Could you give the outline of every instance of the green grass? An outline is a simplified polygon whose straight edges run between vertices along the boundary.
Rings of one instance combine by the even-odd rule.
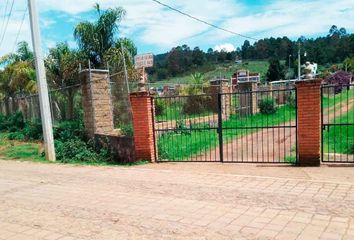
[[[20,142],[16,141],[8,140],[8,133],[0,133],[0,158],[4,160],[14,160],[27,161],[47,163],[53,163],[46,160],[44,156],[39,152],[40,144],[33,142]],[[71,161],[70,164],[77,165],[82,165],[105,166],[118,166],[125,167],[141,165],[149,163],[147,161],[138,161],[133,163],[117,164],[110,163],[104,162],[97,162],[91,163],[79,162]],[[65,164],[58,161],[57,164]]]
[[[216,123],[210,123],[208,124],[199,124],[195,125],[190,128],[181,129],[176,131],[163,134],[158,137],[158,151],[160,160],[168,159],[169,160],[181,161],[190,158],[194,155],[206,153],[211,149],[218,147],[218,134],[216,129],[209,129],[209,127],[216,127]],[[261,113],[246,117],[241,117],[233,114],[228,120],[222,121],[223,128],[248,127],[256,127],[275,126],[295,119],[295,109],[287,106],[284,106],[279,108],[275,114],[269,115],[259,114]],[[259,129],[253,128],[246,130],[223,130],[223,139],[225,143],[227,143],[232,140],[254,132]]]
[[[29,161],[27,160],[38,162],[44,162],[46,161],[44,157],[39,153],[39,144],[35,143],[25,143],[14,141],[8,140],[8,134],[6,133],[0,133],[0,157],[11,160],[22,160]]]
[[[189,114],[184,114],[183,111],[183,106],[184,105],[175,103],[173,104],[166,104],[166,108],[164,110],[161,114],[156,116],[156,121],[161,121],[176,120],[180,120],[189,118],[202,117],[215,114],[210,111],[206,111],[201,113]]]
[[[335,95],[333,94],[332,94],[329,96],[326,94],[323,95],[322,102],[324,108],[329,108],[335,105],[340,104],[346,104],[346,101],[349,100],[354,99],[354,89],[349,89],[351,90],[345,90],[340,93]]]
[[[354,126],[332,126],[323,132],[323,136],[324,152],[336,153],[349,154],[354,154],[353,149],[354,151]],[[332,123],[340,124],[343,123],[354,123],[354,110],[353,108],[345,114],[334,119],[333,119]]]
[[[39,154],[39,149],[38,144],[27,143],[23,143],[25,144],[13,145],[5,149],[2,153],[7,159],[32,160],[30,161],[41,162],[46,162],[45,158]]]

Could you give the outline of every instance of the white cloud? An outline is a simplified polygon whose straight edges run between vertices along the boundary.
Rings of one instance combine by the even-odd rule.
[[[220,51],[229,52],[236,51],[236,49],[234,45],[230,43],[224,43],[226,44],[217,45],[214,47],[214,51],[215,51],[222,52]]]
[[[310,0],[306,1],[288,0],[274,0],[263,6],[254,6],[243,4],[239,1],[231,0],[181,0],[177,1],[171,0],[161,0],[163,2],[204,20],[242,34],[249,35],[256,38],[286,36],[297,38],[302,35],[311,36],[327,32],[331,25],[335,24],[352,32],[354,27],[353,0]],[[213,28],[179,14],[149,0],[41,0],[37,0],[39,10],[42,16],[41,21],[42,31],[53,28],[53,24],[59,19],[60,15],[65,15],[66,22],[73,24],[78,21],[85,20],[81,14],[90,10],[97,1],[103,9],[110,7],[123,6],[127,11],[127,15],[122,24],[121,30],[124,36],[130,37],[142,44],[157,46],[161,49],[168,49],[176,45],[187,44],[197,46],[219,46],[226,42],[235,45],[242,43],[245,39]],[[13,13],[6,34],[4,43],[0,48],[0,55],[12,50],[21,20],[22,15],[20,11],[25,8],[28,0],[16,0]],[[18,39],[30,41],[28,17]],[[5,1],[0,1],[0,21],[2,21]],[[52,45],[55,38],[47,39],[48,43],[44,43],[43,46]],[[48,18],[47,13],[56,14],[56,19]],[[72,38],[60,40],[72,41]],[[48,11],[58,11],[52,13]]]

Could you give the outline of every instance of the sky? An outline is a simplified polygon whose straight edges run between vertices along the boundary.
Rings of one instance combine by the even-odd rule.
[[[36,0],[39,13],[43,53],[47,53],[49,48],[54,47],[56,43],[66,41],[73,48],[77,47],[73,35],[74,28],[80,21],[94,21],[97,15],[93,8],[94,3],[99,3],[102,9],[112,8],[122,6],[128,13],[121,23],[119,31],[119,36],[131,38],[135,43],[138,49],[138,53],[144,53],[151,52],[155,54],[166,52],[178,45],[187,44],[192,48],[198,46],[204,50],[211,48],[218,50],[225,49],[230,51],[241,46],[246,39],[239,36],[232,35],[196,21],[164,7],[150,0]],[[218,26],[258,39],[269,37],[278,37],[287,36],[292,39],[297,39],[301,36],[314,37],[327,34],[329,29],[333,25],[346,28],[349,33],[354,33],[354,5],[353,0],[258,0],[160,0],[164,3]],[[25,40],[31,44],[31,40],[28,13],[24,15],[27,7],[27,0],[14,0],[12,15],[8,18],[9,9],[13,0],[0,0],[0,43],[4,32],[3,42],[0,47],[0,56],[13,51],[17,42]],[[21,28],[23,16],[26,17]],[[4,33],[6,24],[7,28]]]

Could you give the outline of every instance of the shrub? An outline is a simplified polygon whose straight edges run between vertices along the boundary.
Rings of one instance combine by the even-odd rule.
[[[37,120],[33,122],[27,122],[23,130],[23,134],[27,140],[39,140],[43,139],[42,126],[41,122],[38,120]]]
[[[276,104],[274,100],[275,99],[269,98],[271,97],[266,97],[261,100],[259,104],[260,112],[267,115],[273,114],[275,113],[277,109],[276,108]]]
[[[77,139],[72,139],[65,141],[56,140],[55,143],[56,152],[57,160],[64,163],[77,162],[84,162],[91,163],[104,162],[105,160],[102,155],[96,152],[86,143],[81,140],[76,138]]]
[[[65,121],[58,124],[58,125],[54,127],[54,138],[60,140],[60,141],[64,141],[76,138],[84,141],[87,140],[85,134],[84,126],[82,122],[83,121]]]
[[[20,130],[24,128],[25,124],[24,118],[22,112],[16,112],[15,114],[8,117],[8,123],[7,121],[8,126],[7,127],[10,132],[14,132],[18,130]]]
[[[154,103],[155,103],[155,114],[158,116],[163,114],[166,109],[165,103],[166,104],[162,99],[156,99]]]
[[[297,102],[296,104],[296,99],[295,94],[289,94],[291,95],[287,95],[287,97],[286,104],[291,108],[296,108]]]
[[[17,112],[14,114],[9,116],[5,116],[1,115],[0,118],[0,130],[7,130],[5,131],[15,132],[22,129],[25,125],[25,123],[23,115],[21,112]]]
[[[123,135],[128,136],[133,136],[134,134],[133,128],[132,124],[123,124],[125,125],[121,125],[120,128],[122,132]]]
[[[352,76],[351,73],[346,72],[342,71],[339,71],[329,76],[326,80],[328,84],[336,85],[335,86],[335,92],[336,94],[341,92],[343,89],[343,88],[347,87],[348,84],[350,84]]]
[[[21,141],[25,140],[25,135],[23,133],[19,132],[11,132],[10,134],[9,132],[8,139],[11,140],[16,140]]]
[[[5,130],[6,130],[7,126],[6,128],[7,119],[6,116],[0,114],[0,131]]]
[[[183,113],[188,115],[197,114],[203,113],[208,111],[209,109],[210,111],[210,105],[211,99],[210,101],[210,96],[204,95],[197,95],[193,96],[193,95],[187,98],[185,103],[183,104],[182,111]]]

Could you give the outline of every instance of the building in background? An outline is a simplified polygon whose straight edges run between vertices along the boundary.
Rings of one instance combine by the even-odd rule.
[[[240,69],[242,70],[239,70],[235,73],[232,76],[232,84],[235,85],[240,82],[254,82],[259,83],[261,79],[260,74],[261,73],[257,73],[249,72],[251,71],[244,69]]]

